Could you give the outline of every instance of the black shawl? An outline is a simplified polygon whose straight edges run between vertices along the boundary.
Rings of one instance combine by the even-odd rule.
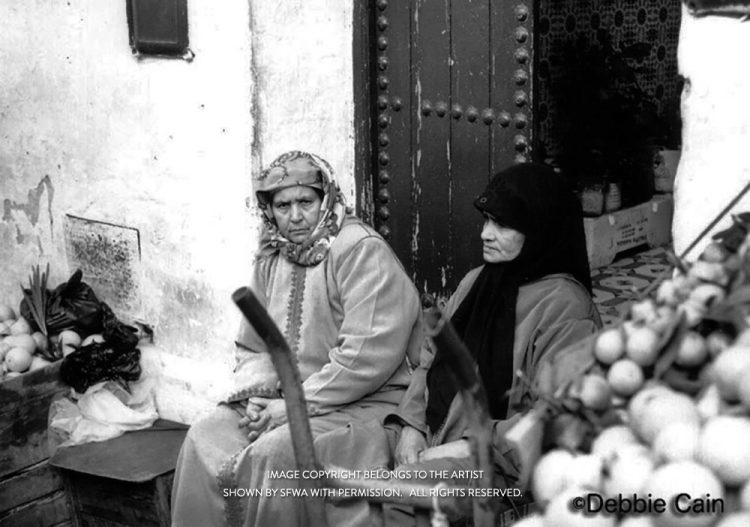
[[[569,273],[591,292],[590,272],[587,256],[580,203],[562,178],[546,165],[529,163],[513,166],[496,174],[474,204],[479,211],[492,217],[500,224],[525,234],[524,244],[519,255],[512,261],[484,265],[472,287],[451,318],[451,322],[474,358],[488,398],[490,415],[494,419],[506,419],[508,407],[507,391],[511,388],[513,376],[513,355],[516,321],[516,304],[519,286],[551,274]],[[431,431],[437,432],[458,389],[449,369],[439,350],[426,377],[429,393],[426,419]]]

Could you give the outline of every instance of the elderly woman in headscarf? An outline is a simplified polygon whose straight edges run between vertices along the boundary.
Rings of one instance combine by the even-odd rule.
[[[532,400],[526,383],[520,382],[514,372],[521,370],[532,384],[541,366],[562,349],[595,332],[602,325],[591,296],[591,284],[580,205],[561,177],[544,164],[518,164],[496,174],[474,204],[485,220],[481,233],[484,265],[469,271],[445,306],[445,313],[475,360],[486,392],[493,429],[494,461],[509,488],[518,472],[515,458],[503,437]],[[464,438],[467,430],[461,398],[442,353],[426,345],[420,366],[413,376],[407,395],[397,411],[386,420],[401,429],[394,456],[396,465],[415,464],[424,449]],[[472,469],[468,458],[435,459],[420,467],[431,471]]]
[[[264,228],[250,286],[285,337],[297,360],[319,463],[355,470],[386,466],[388,449],[369,448],[348,436],[353,433],[352,423],[380,422],[397,407],[410,380],[410,372],[418,362],[422,333],[418,293],[389,246],[375,231],[349,213],[327,162],[313,154],[293,151],[280,156],[256,179],[256,198],[263,214]],[[284,401],[262,340],[248,323],[244,322],[237,339],[238,366],[236,370],[237,385],[217,411],[191,428],[180,453],[173,492],[173,525],[305,525],[301,498],[240,497],[230,490],[297,487],[296,479],[268,479],[268,472],[296,469]],[[342,507],[332,510],[334,523],[355,525],[358,520],[350,514],[367,515],[367,509]],[[357,451],[347,447],[359,443]]]

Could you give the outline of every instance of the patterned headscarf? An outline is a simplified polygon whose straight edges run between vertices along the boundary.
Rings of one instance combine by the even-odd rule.
[[[324,260],[332,243],[339,231],[345,215],[351,212],[346,206],[344,198],[333,176],[333,170],[325,160],[314,154],[300,151],[290,151],[278,157],[255,180],[257,202],[262,214],[264,224],[261,236],[258,257],[262,258],[279,252],[290,261],[303,266],[315,266]],[[310,237],[302,243],[294,243],[283,236],[278,229],[271,208],[273,194],[280,190],[298,185],[310,187],[323,192],[318,222]]]

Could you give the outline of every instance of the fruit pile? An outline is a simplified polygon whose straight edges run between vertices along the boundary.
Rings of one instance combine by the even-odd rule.
[[[32,371],[46,366],[56,359],[66,356],[79,348],[95,342],[102,342],[103,338],[101,334],[90,335],[83,340],[79,334],[72,330],[65,330],[49,339],[40,331],[33,331],[32,326],[24,317],[18,316],[12,307],[5,305],[0,305],[0,380],[16,377],[27,371]]]
[[[652,296],[634,304],[625,320],[581,343],[574,352],[587,358],[573,380],[560,384],[552,397],[542,395],[539,404],[545,419],[543,454],[533,467],[531,489],[540,511],[516,523],[517,527],[619,526],[624,527],[721,527],[750,526],[750,327],[750,218],[744,215],[734,218],[734,227],[716,236],[697,261],[689,265],[677,261],[674,276],[661,282]]]

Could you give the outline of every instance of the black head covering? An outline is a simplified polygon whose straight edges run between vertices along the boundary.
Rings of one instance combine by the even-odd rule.
[[[545,164],[528,163],[515,165],[496,174],[474,204],[479,211],[492,217],[498,224],[512,228],[524,234],[525,240],[519,255],[512,261],[484,265],[472,287],[451,318],[451,322],[476,361],[488,398],[490,414],[493,419],[505,419],[508,408],[507,392],[511,387],[513,376],[513,355],[516,321],[516,304],[519,286],[551,274],[566,273],[571,275],[591,292],[591,283],[580,204],[562,177]],[[434,433],[440,427],[457,390],[452,375],[439,350],[427,376],[429,394],[426,421]]]

